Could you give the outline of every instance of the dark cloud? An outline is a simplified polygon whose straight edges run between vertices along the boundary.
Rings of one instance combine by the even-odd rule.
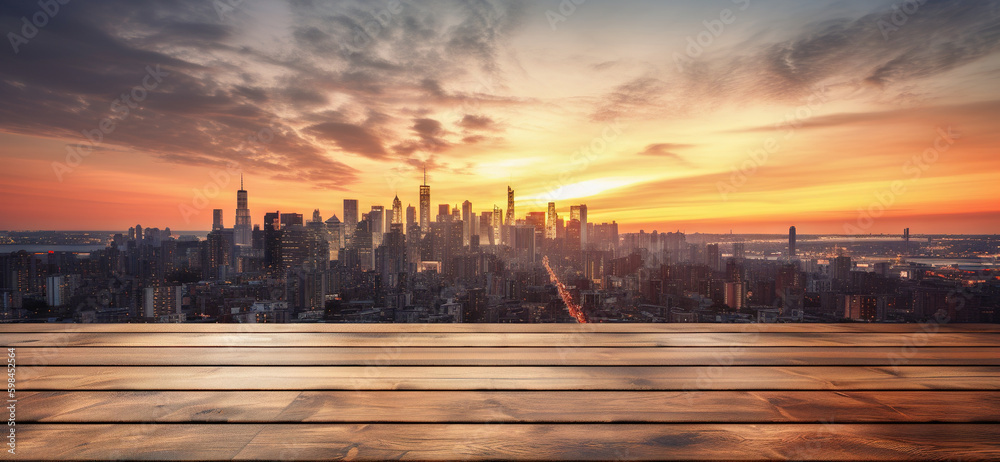
[[[322,149],[298,135],[287,119],[276,114],[284,108],[268,104],[276,98],[303,106],[305,101],[318,98],[317,92],[304,87],[298,94],[257,84],[262,80],[247,68],[247,59],[265,61],[256,51],[227,45],[240,25],[238,14],[221,19],[210,2],[177,0],[159,3],[104,0],[68,3],[16,53],[12,47],[2,47],[5,65],[0,68],[0,131],[81,140],[67,146],[98,151],[129,151],[147,153],[160,161],[200,166],[223,166],[236,162],[248,171],[309,181],[322,188],[339,189],[355,181],[358,171],[327,156]],[[0,30],[19,30],[20,17],[37,12],[37,4],[6,2],[0,5]],[[114,121],[114,130],[100,135],[100,144],[91,147],[83,132],[95,135],[103,120]],[[150,69],[160,69],[164,75],[153,88],[142,88]],[[127,116],[115,111],[115,100],[120,106],[124,94],[129,96],[131,103]],[[294,65],[271,60],[266,63],[294,69]]]
[[[342,150],[376,159],[384,158],[387,153],[378,137],[366,128],[354,124],[334,122],[327,122],[308,127],[306,131],[322,139],[333,141]]]
[[[95,130],[103,119],[113,115],[112,102],[142,83],[147,66],[157,66],[170,74],[117,124],[114,132],[104,135],[99,149],[140,151],[164,162],[209,166],[238,162],[245,168],[280,179],[309,180],[321,188],[342,189],[356,181],[358,171],[328,156],[327,145],[373,159],[420,156],[446,151],[456,143],[439,121],[425,117],[433,111],[518,103],[515,99],[495,96],[493,88],[455,92],[446,90],[456,82],[468,82],[472,68],[488,73],[487,80],[498,81],[503,73],[497,62],[509,36],[524,20],[523,3],[483,1],[402,2],[399,12],[364,1],[323,2],[293,1],[286,5],[291,14],[291,39],[273,47],[244,38],[257,13],[282,6],[270,3],[244,4],[220,17],[212,2],[185,0],[150,3],[121,0],[98,0],[61,5],[57,16],[16,53],[9,47],[0,47],[4,65],[0,69],[0,131],[75,139],[88,146],[81,130]],[[38,11],[37,2],[4,2],[0,4],[0,31],[18,31],[22,18]],[[251,140],[265,130],[275,134],[265,143]]]
[[[467,114],[456,124],[466,130],[475,131],[498,131],[499,129],[496,122],[490,117],[483,115],[473,115]]]
[[[439,121],[432,119],[422,118],[414,120],[414,124],[412,128],[419,136],[425,140],[434,140],[439,138],[444,132],[442,125]]]

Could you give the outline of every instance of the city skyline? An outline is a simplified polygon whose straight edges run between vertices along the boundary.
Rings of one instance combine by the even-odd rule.
[[[346,197],[388,207],[397,194],[404,204],[418,206],[423,166],[440,203],[506,208],[506,186],[518,191],[517,214],[545,211],[550,200],[560,207],[588,203],[591,222],[618,221],[624,231],[678,230],[709,233],[780,233],[793,223],[807,233],[897,233],[908,226],[916,233],[994,233],[1000,221],[997,191],[1000,92],[992,83],[1000,72],[997,2],[927,1],[903,12],[890,1],[797,2],[731,0],[714,3],[490,2],[343,2],[324,4],[245,2],[224,11],[195,1],[166,8],[157,4],[67,3],[33,31],[21,21],[39,12],[35,3],[0,6],[0,30],[9,34],[0,77],[0,158],[5,168],[0,229],[122,229],[137,222],[170,223],[174,229],[210,229],[212,208],[229,208],[241,174],[252,189],[251,210],[335,211]]]

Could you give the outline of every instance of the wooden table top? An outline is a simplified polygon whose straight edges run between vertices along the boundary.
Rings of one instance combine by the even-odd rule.
[[[647,460],[979,460],[1000,459],[1000,325],[872,324],[293,324],[250,325],[216,324],[0,324],[0,346],[15,353],[16,454],[5,453],[5,460],[65,459],[260,460],[429,460],[480,459]]]

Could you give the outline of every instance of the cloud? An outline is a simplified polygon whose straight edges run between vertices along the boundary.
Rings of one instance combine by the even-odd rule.
[[[798,122],[795,126],[796,130],[867,126],[874,127],[884,124],[910,124],[932,128],[940,124],[948,125],[949,121],[969,123],[974,120],[984,121],[989,120],[1000,112],[1000,100],[995,100],[963,104],[930,106],[880,111],[832,114],[814,117]],[[777,129],[772,124],[739,129],[730,131],[734,133],[773,132]]]
[[[327,122],[307,127],[306,132],[313,134],[319,138],[332,141],[342,150],[375,159],[380,159],[385,157],[387,153],[380,140],[369,130],[358,125],[336,122]]]
[[[689,144],[665,143],[648,144],[643,150],[638,152],[638,155],[670,158],[678,161],[685,162],[685,160],[673,150],[690,148],[690,147],[694,146]]]
[[[492,118],[484,115],[474,115],[466,114],[457,124],[457,125],[467,130],[474,131],[499,131],[500,129]]]
[[[838,89],[844,98],[886,102],[908,102],[914,99],[913,87],[925,85],[928,79],[941,76],[1000,52],[1000,29],[992,3],[955,0],[927,0],[898,27],[892,25],[892,15],[897,11],[889,7],[861,14],[839,10],[839,16],[808,22],[802,18],[782,19],[783,32],[766,33],[769,19],[762,19],[754,26],[759,30],[726,47],[719,45],[678,69],[671,58],[639,68],[592,102],[591,119],[599,122],[621,117],[634,119],[655,118],[687,118],[693,114],[715,111],[723,105],[738,106],[750,103],[798,103],[819,87]],[[890,29],[880,29],[880,24],[889,24]]]
[[[376,160],[398,155],[445,152],[455,143],[481,142],[466,136],[452,143],[450,134],[432,114],[463,105],[486,110],[496,105],[518,104],[520,99],[498,95],[504,71],[500,62],[511,37],[526,20],[523,2],[467,1],[403,2],[398,13],[364,1],[243,3],[221,19],[210,1],[178,0],[166,3],[136,3],[124,0],[102,0],[65,4],[53,20],[15,54],[10,46],[0,51],[5,64],[0,70],[0,131],[65,139],[71,144],[85,143],[81,130],[93,130],[110,114],[112,101],[142,83],[146,66],[159,66],[171,74],[103,138],[100,149],[135,151],[161,161],[198,166],[215,166],[237,161],[249,172],[290,180],[311,179],[319,188],[342,189],[357,181],[359,171],[330,157],[328,146]],[[0,4],[0,30],[19,30],[21,17],[35,14],[36,4],[9,2]],[[258,41],[243,33],[264,23],[274,39]],[[476,77],[498,84],[490,89],[467,89],[460,84]],[[264,129],[276,134],[266,144],[246,141]]]

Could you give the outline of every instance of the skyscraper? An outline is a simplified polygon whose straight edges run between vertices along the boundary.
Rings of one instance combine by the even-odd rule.
[[[503,211],[499,207],[495,205],[492,216],[492,224],[493,228],[492,231],[494,236],[493,241],[495,245],[501,245],[501,227],[503,222],[502,217]]]
[[[745,242],[737,242],[732,244],[732,249],[733,259],[737,261],[742,262],[745,258]]]
[[[505,225],[508,226],[514,226],[515,222],[514,221],[515,214],[514,207],[514,192],[512,188],[508,185],[508,190],[506,218]]]
[[[424,167],[424,176],[423,183],[420,187],[419,192],[419,212],[420,216],[419,223],[423,234],[429,233],[430,229],[431,216],[430,207],[430,187],[427,183],[426,178],[426,167]]]
[[[472,233],[472,203],[467,200],[462,203],[463,238],[463,245],[467,246],[470,244],[470,240]]]
[[[392,209],[392,224],[403,224],[403,214],[401,202],[397,194],[393,200]]]
[[[243,186],[243,179],[241,174],[241,186],[237,193],[237,204],[236,215],[234,225],[234,237],[236,245],[252,245],[252,228],[250,212],[248,208],[248,197],[247,192]]]
[[[545,224],[545,238],[550,239],[555,239],[557,234],[556,227],[557,216],[554,202],[549,202],[548,204],[546,221]]]
[[[794,225],[789,228],[788,245],[788,258],[796,258],[796,229]]]
[[[372,234],[372,238],[373,246],[376,247],[381,244],[382,236],[384,232],[384,206],[377,205],[373,205],[368,215],[370,222],[370,230]]]
[[[406,228],[407,230],[411,227],[409,226],[417,223],[416,218],[416,208],[409,204],[406,209]]]
[[[706,245],[705,254],[705,264],[714,271],[720,271],[721,258],[720,247],[718,243],[712,243]]]
[[[359,217],[358,212],[358,201],[355,199],[344,199],[343,223],[344,235],[348,238],[353,235],[357,227]]]
[[[270,212],[265,214],[264,221],[264,254],[265,266],[272,271],[277,271],[281,261],[281,231],[280,212]]]
[[[339,251],[343,246],[342,236],[343,234],[343,225],[336,215],[334,215],[325,221],[326,236],[329,246],[330,254],[329,260],[339,260]]]
[[[212,231],[223,229],[223,209],[213,209],[213,222]]]

